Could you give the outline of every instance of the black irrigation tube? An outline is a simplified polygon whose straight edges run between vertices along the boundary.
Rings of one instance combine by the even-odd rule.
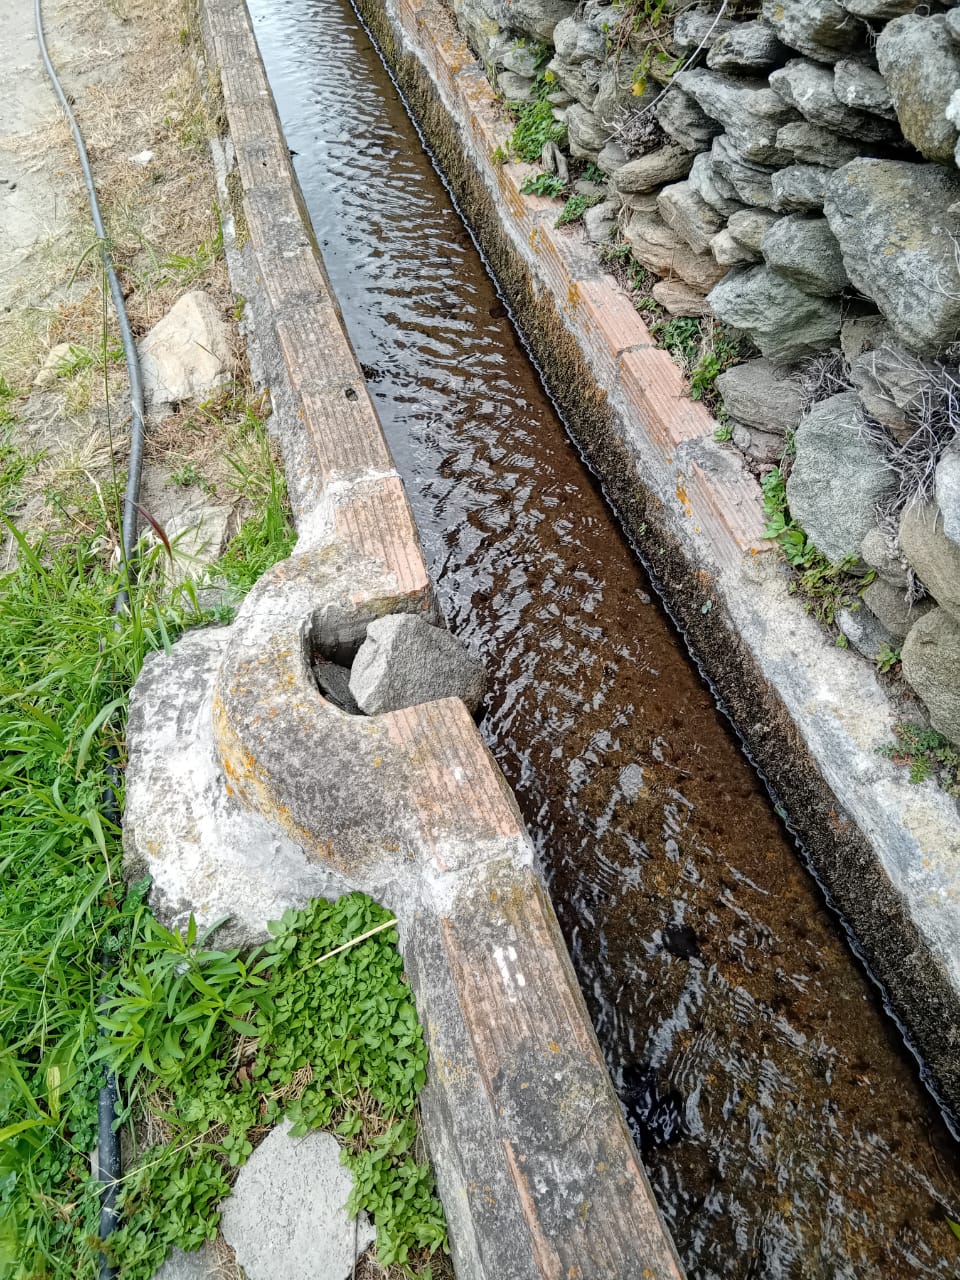
[[[59,102],[70,124],[85,184],[92,221],[99,244],[102,263],[116,314],[128,372],[131,406],[130,453],[122,516],[121,547],[128,582],[118,592],[114,607],[114,614],[124,611],[129,603],[129,583],[132,572],[132,558],[138,534],[138,507],[144,447],[144,391],[139,359],[123,297],[110,252],[88,154],[81,130],[50,58],[44,35],[41,0],[35,0],[35,28],[42,60]],[[104,1241],[114,1229],[117,1219],[116,1204],[121,1168],[120,1143],[114,1126],[118,1094],[116,1076],[106,1069],[98,1100],[98,1143],[97,1172],[101,1187],[99,1235]],[[107,816],[115,825],[119,819],[117,757],[115,749],[108,757],[108,780],[104,800]],[[100,1266],[100,1280],[114,1280],[116,1272],[104,1253]],[[104,977],[110,971],[104,960]]]

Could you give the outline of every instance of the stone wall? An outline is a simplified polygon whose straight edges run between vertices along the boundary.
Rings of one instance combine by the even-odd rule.
[[[902,650],[903,673],[926,704],[933,727],[960,743],[960,378],[957,368],[960,328],[960,9],[877,0],[764,0],[760,17],[727,5],[672,11],[670,2],[609,5],[600,0],[452,0],[457,21],[507,102],[524,104],[545,91],[572,158],[592,162],[606,177],[602,184],[578,182],[577,190],[602,200],[586,212],[586,237],[595,244],[620,235],[637,263],[655,276],[651,295],[671,315],[713,316],[747,337],[758,353],[717,380],[733,441],[758,473],[782,463],[792,515],[823,554],[862,576],[874,572],[859,609],[838,619],[849,642],[870,658]],[[543,164],[554,172],[566,162],[547,146]]]

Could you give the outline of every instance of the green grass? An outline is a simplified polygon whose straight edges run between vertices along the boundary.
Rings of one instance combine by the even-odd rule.
[[[541,93],[534,101],[511,109],[515,114],[517,122],[508,144],[509,150],[520,159],[528,163],[537,163],[540,159],[543,148],[548,141],[559,142],[566,136],[565,126],[554,118],[552,106]],[[549,85],[541,80],[541,91],[549,91]]]
[[[581,220],[587,209],[600,203],[603,199],[603,195],[595,195],[591,196],[576,194],[568,198],[556,222],[557,227],[574,223]]]
[[[183,937],[162,927],[144,905],[145,885],[127,891],[122,879],[119,822],[106,803],[110,751],[119,759],[121,796],[127,695],[149,651],[168,648],[185,628],[212,620],[200,607],[194,583],[171,588],[161,545],[144,554],[126,611],[112,611],[126,576],[111,554],[123,476],[85,499],[83,518],[32,540],[5,521],[17,544],[16,562],[0,583],[0,1280],[93,1280],[99,1268],[98,1188],[90,1173],[99,1086],[105,1061],[121,1076],[124,1123],[141,1134],[149,1114],[155,1141],[123,1174],[122,1224],[107,1245],[122,1280],[147,1280],[171,1246],[192,1249],[216,1232],[219,1202],[265,1127],[286,1113],[302,1132],[316,1125],[332,1125],[347,1145],[345,1160],[358,1172],[354,1201],[375,1213],[380,1257],[427,1276],[430,1256],[445,1245],[445,1228],[428,1167],[415,1157],[415,1098],[424,1078],[426,1051],[391,929],[319,965],[316,958],[385,919],[382,909],[360,895],[287,913],[256,957],[219,951],[191,927]],[[200,414],[232,413],[234,484],[249,515],[216,573],[236,599],[293,544],[282,473],[274,462],[262,408],[234,390]],[[0,382],[0,425],[12,426],[15,392]],[[17,474],[15,449],[3,445],[0,477]]]

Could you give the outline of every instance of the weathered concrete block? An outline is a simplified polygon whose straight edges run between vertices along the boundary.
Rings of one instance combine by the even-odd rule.
[[[481,663],[448,631],[409,614],[393,614],[370,623],[351,670],[350,691],[364,713],[377,714],[448,697],[459,697],[473,714],[477,709],[486,689],[486,673]]]

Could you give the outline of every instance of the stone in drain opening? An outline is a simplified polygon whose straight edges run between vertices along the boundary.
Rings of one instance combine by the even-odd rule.
[[[411,614],[395,614],[376,620],[367,627],[366,637],[357,654],[352,667],[349,685],[350,691],[361,709],[371,715],[448,697],[460,697],[472,714],[476,711],[486,689],[486,674],[479,660],[449,632]]]
[[[325,699],[349,714],[354,715],[362,714],[361,709],[350,691],[350,670],[334,662],[318,657],[313,664],[314,675],[321,693]]]

